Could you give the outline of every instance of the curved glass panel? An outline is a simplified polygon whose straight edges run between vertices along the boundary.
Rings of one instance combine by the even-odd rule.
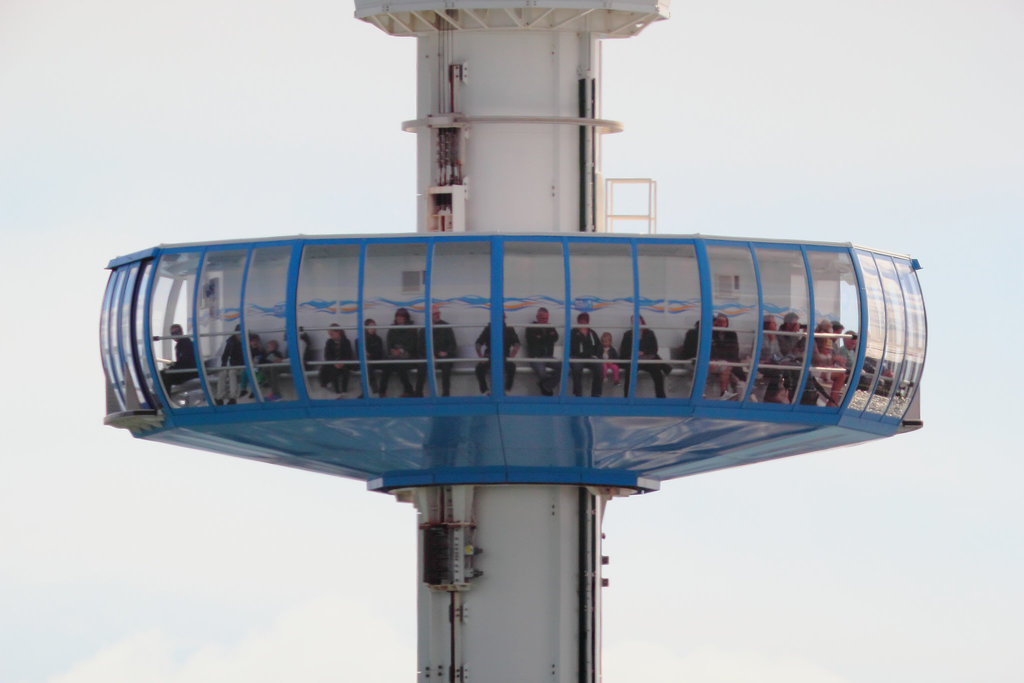
[[[372,374],[379,371],[377,391],[379,397],[397,396],[410,397],[415,395],[414,382],[420,356],[418,345],[420,333],[424,328],[423,318],[425,309],[426,245],[421,243],[411,244],[374,244],[367,245],[364,279],[363,304],[365,318],[375,321],[375,329],[371,335],[369,321],[366,326],[367,370]],[[393,377],[397,377],[398,387],[390,386]],[[378,338],[383,342],[383,349],[379,347]]]
[[[882,285],[886,315],[886,340],[881,369],[873,396],[867,408],[867,412],[880,415],[885,413],[891,400],[896,379],[900,374],[905,351],[905,315],[901,287],[892,258],[876,254],[875,259]]]
[[[809,309],[807,278],[803,255],[799,250],[759,248],[755,250],[761,284],[762,311],[760,353],[750,401],[786,404],[794,403],[800,382],[806,351],[806,332]]]
[[[699,270],[694,246],[689,244],[638,244],[637,249],[637,267],[639,286],[640,335],[638,344],[636,396],[643,398],[654,397],[689,398],[692,391],[694,371],[699,347],[699,324],[701,309]],[[627,346],[632,353],[632,330],[628,330]]]
[[[200,256],[198,252],[163,254],[155,268],[150,305],[150,323],[153,357],[161,369],[159,373],[160,384],[171,408],[203,406],[208,404],[198,374],[192,311],[194,289]]]
[[[565,266],[562,243],[558,242],[516,242],[505,242],[503,271],[504,283],[504,311],[509,325],[517,330],[517,336],[522,342],[522,349],[512,361],[517,372],[517,378],[509,392],[514,395],[551,396],[559,393],[563,369],[565,336]]]
[[[224,251],[208,251],[203,260],[198,289],[197,314],[201,365],[215,403],[219,405],[233,405],[237,403],[250,403],[254,401],[252,382],[245,364],[245,343],[241,327],[241,292],[247,253],[244,249]]]
[[[303,249],[297,288],[297,323],[299,335],[299,345],[307,393],[311,399],[339,399],[359,396],[360,390],[358,372],[360,367],[356,361],[356,349],[360,327],[358,301],[359,261],[359,246],[342,244],[306,245]]]
[[[245,283],[245,326],[248,340],[248,361],[254,370],[255,380],[252,393],[262,401],[293,400],[297,398],[288,358],[290,350],[286,338],[287,312],[286,307],[288,276],[291,248],[287,246],[257,248],[253,250]]]
[[[118,310],[120,333],[120,345],[127,374],[125,379],[131,381],[131,387],[125,386],[126,407],[150,407],[141,382],[138,368],[140,364],[138,360],[133,341],[132,316],[134,309],[134,302],[136,294],[139,269],[139,263],[131,265],[126,280],[120,306]]]
[[[125,365],[121,353],[120,324],[121,304],[126,280],[129,272],[129,268],[122,268],[117,271],[117,276],[109,304],[109,315],[107,333],[110,361],[119,402],[124,410],[127,406],[125,372]]]
[[[616,395],[613,391],[603,392],[605,380],[616,387],[621,385],[624,397],[628,392],[632,363],[634,296],[632,252],[626,243],[569,242],[569,257],[571,314],[571,330],[568,338],[569,354],[569,373],[574,397],[584,395],[584,373],[589,374],[589,396]]]
[[[118,271],[112,271],[105,292],[101,312],[99,335],[100,343],[101,357],[107,382],[107,404],[106,408],[108,413],[124,410],[123,401],[118,390],[116,377],[114,373],[114,364],[111,357],[110,330],[111,312],[110,308],[114,293],[120,278]]]
[[[861,272],[867,305],[867,333],[862,340],[865,356],[864,362],[854,395],[849,405],[850,409],[861,411],[866,408],[878,377],[878,369],[881,364],[886,332],[886,313],[883,293],[874,257],[870,253],[857,251],[856,256]]]
[[[133,322],[134,326],[134,350],[139,356],[137,360],[147,394],[151,397],[157,395],[149,363],[144,355],[144,350],[147,345],[145,320],[146,298],[154,270],[152,261],[147,261],[142,264],[135,300],[135,310]]]
[[[417,396],[477,395],[480,391],[480,375],[489,386],[490,363],[478,359],[474,343],[490,320],[490,242],[440,242],[435,245],[432,257],[430,291],[431,298],[430,333],[429,338],[421,329],[418,340],[419,358],[432,358],[430,373],[426,362],[418,365],[415,392]],[[434,382],[427,382],[431,374]]]
[[[809,251],[808,256],[812,277],[815,313],[812,319],[816,321],[813,335],[811,369],[801,404],[835,408],[841,405],[846,395],[857,354],[857,327],[860,321],[859,300],[856,277],[849,255],[844,252],[831,252]]]
[[[924,304],[916,274],[908,261],[897,260],[895,264],[902,288],[906,314],[906,342],[903,369],[887,412],[890,417],[902,418],[909,406],[917,389],[924,363],[926,344],[926,324]]]
[[[746,247],[722,246],[709,246],[707,250],[712,288],[713,326],[708,374],[703,396],[708,399],[739,400],[745,395],[751,369],[755,335],[759,326],[757,292],[751,253]],[[801,337],[789,336],[794,340]]]

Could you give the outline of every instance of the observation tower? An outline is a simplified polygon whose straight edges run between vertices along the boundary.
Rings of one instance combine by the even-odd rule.
[[[600,680],[602,518],[609,499],[656,490],[667,479],[887,437],[921,426],[917,397],[927,344],[925,312],[913,258],[853,245],[688,236],[611,234],[603,207],[599,136],[622,129],[600,113],[600,40],[630,37],[668,16],[668,3],[633,0],[356,0],[356,18],[417,42],[417,113],[401,127],[417,136],[418,223],[392,235],[303,237],[165,245],[112,259],[99,328],[107,390],[107,423],[147,439],[352,478],[416,506],[418,517],[418,681],[538,681],[595,683]]]

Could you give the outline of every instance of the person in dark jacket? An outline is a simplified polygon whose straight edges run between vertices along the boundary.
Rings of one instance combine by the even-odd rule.
[[[457,354],[457,344],[454,332],[449,323],[441,318],[440,305],[434,304],[431,310],[432,331],[431,338],[436,366],[441,374],[441,394],[446,397],[450,395],[450,387],[453,365],[451,361]],[[417,366],[416,396],[422,397],[428,371],[428,365],[424,362]],[[418,346],[421,358],[426,358],[427,354],[426,334],[424,329],[420,329],[418,339]]]
[[[555,327],[548,325],[549,319],[549,310],[541,306],[536,313],[535,319],[525,331],[527,356],[531,358],[544,359],[550,359],[554,357],[554,347],[560,337]],[[552,396],[559,383],[561,374],[561,363],[548,360],[539,360],[529,363],[538,380],[538,386],[543,396]]]
[[[579,314],[577,318],[577,326],[573,328],[570,334],[569,344],[570,348],[569,355],[570,359],[576,359],[577,363],[570,361],[570,372],[572,379],[573,395],[578,397],[582,396],[582,373],[585,368],[589,368],[591,372],[591,397],[600,397],[602,393],[603,379],[603,370],[601,360],[601,344],[596,332],[589,328],[589,314],[585,312]]]
[[[193,343],[190,337],[184,336],[182,327],[178,324],[172,324],[170,328],[170,336],[175,339],[174,352],[175,360],[161,372],[161,379],[167,392],[171,393],[175,385],[183,384],[189,380],[197,378],[196,363]]]
[[[351,344],[344,331],[336,323],[331,325],[328,331],[328,337],[323,350],[323,361],[350,361],[354,358]],[[318,376],[321,387],[331,387],[336,394],[341,394],[347,392],[351,368],[350,364],[342,362],[334,362],[320,366]]]
[[[745,370],[736,364],[741,363],[738,339],[736,332],[727,329],[729,324],[729,319],[724,313],[718,312],[713,319],[713,326],[710,355],[709,373],[716,373],[719,381],[720,397],[724,400],[732,400],[741,398],[742,388],[741,383],[746,381],[747,377]]]
[[[386,335],[387,361],[399,361],[417,358],[417,332],[412,326],[411,316],[406,308],[398,308],[395,313],[393,325]],[[415,367],[415,363],[395,362],[383,364],[380,386],[379,397],[386,397],[390,377],[393,372],[398,374],[403,390],[403,397],[414,396],[414,390],[410,380],[409,373]]]
[[[243,347],[240,337],[240,326],[236,324],[234,333],[230,335],[226,341],[220,358],[221,370],[218,376],[215,398],[215,404],[220,405],[226,404],[231,405],[236,404],[239,393],[239,375],[245,364]]]
[[[652,377],[656,398],[666,398],[664,383],[665,376],[672,367],[663,363],[653,363],[648,361],[660,360],[659,345],[655,332],[647,327],[644,318],[640,316],[640,333],[638,347],[638,371],[646,372]],[[633,334],[632,325],[634,321],[631,316],[630,321],[631,328],[624,332],[618,356],[622,359],[630,359],[632,354]],[[632,364],[624,362],[623,367],[625,373],[623,385],[623,395],[628,396]]]
[[[520,348],[520,341],[514,329],[505,323],[506,318],[503,313],[503,351],[505,380],[504,381],[506,394],[511,390],[516,372],[516,365],[508,359],[516,356]],[[491,327],[489,323],[483,330],[476,340],[475,345],[478,357],[487,359],[476,364],[475,372],[481,394],[486,394],[488,390],[487,379],[491,366],[490,361]]]
[[[363,335],[365,358],[367,365],[368,381],[371,393],[376,393],[378,389],[378,378],[382,371],[382,366],[374,361],[381,361],[385,359],[384,341],[376,332],[376,324],[374,319],[368,317],[364,322],[364,331]],[[360,343],[356,341],[356,355],[358,358],[360,351]]]

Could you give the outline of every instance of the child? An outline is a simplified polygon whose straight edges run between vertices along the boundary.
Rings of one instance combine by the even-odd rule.
[[[606,331],[601,337],[601,342],[602,346],[600,350],[601,357],[604,361],[602,368],[602,373],[607,379],[609,376],[617,387],[620,383],[620,368],[618,364],[612,361],[618,358],[618,354],[612,344],[612,335]]]

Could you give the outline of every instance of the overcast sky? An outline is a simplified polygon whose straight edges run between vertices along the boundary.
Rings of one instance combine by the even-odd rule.
[[[18,683],[193,683],[415,680],[415,519],[411,508],[356,482],[140,441],[102,424],[104,389],[95,337],[109,258],[162,243],[281,235],[414,231],[414,138],[398,126],[415,115],[413,41],[391,38],[353,19],[350,2],[243,0],[1,0],[0,16],[0,276],[7,296],[1,340],[3,441],[0,447],[0,681]],[[1024,624],[1023,460],[1012,432],[1019,415],[1024,168],[1024,8],[1020,0],[780,0],[677,3],[671,20],[604,47],[604,117],[625,122],[625,132],[604,139],[604,175],[658,180],[660,232],[847,241],[918,257],[930,326],[922,431],[881,442],[668,482],[658,494],[613,501],[606,517],[605,682],[806,683],[1020,681]]]

